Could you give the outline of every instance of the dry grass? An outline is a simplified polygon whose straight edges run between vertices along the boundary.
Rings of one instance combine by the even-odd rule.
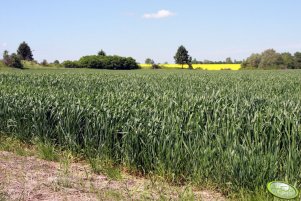
[[[210,191],[198,191],[190,187],[179,187],[171,186],[164,182],[157,179],[149,179],[134,177],[129,175],[123,174],[121,180],[112,180],[101,174],[94,174],[89,166],[83,163],[73,163],[67,155],[59,162],[41,160],[34,156],[19,156],[13,153],[2,151],[0,154],[0,179],[2,186],[0,196],[0,200],[48,200],[203,200],[207,201],[212,200],[225,200],[220,194]]]

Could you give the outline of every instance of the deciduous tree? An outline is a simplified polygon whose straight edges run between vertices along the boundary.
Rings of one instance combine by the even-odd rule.
[[[294,55],[294,68],[299,69],[301,69],[301,52],[296,52]]]
[[[261,60],[258,67],[261,68],[279,68],[283,67],[283,61],[281,56],[282,55],[278,53],[273,49],[268,49],[263,52],[261,56]]]
[[[184,46],[182,44],[178,49],[175,56],[174,55],[175,63],[177,64],[181,64],[182,66],[183,69],[184,64],[189,64],[190,60],[191,62],[191,58],[188,53],[188,52]]]
[[[149,58],[148,57],[145,61],[145,64],[154,64],[155,63],[154,60],[153,60]]]
[[[290,69],[294,69],[295,68],[294,63],[294,58],[291,53],[287,53],[289,52],[285,53],[282,53],[281,55],[283,62],[283,63],[285,67],[286,68]]]
[[[229,57],[227,58],[226,59],[225,63],[228,64],[233,64],[233,62],[231,58]]]

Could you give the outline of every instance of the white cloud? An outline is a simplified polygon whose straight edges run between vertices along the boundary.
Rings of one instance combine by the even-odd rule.
[[[143,18],[148,19],[159,19],[173,16],[175,15],[174,13],[168,10],[163,10],[165,9],[161,10],[160,10],[156,13],[147,13],[143,15]]]
[[[2,43],[2,47],[5,47],[3,48],[7,47],[7,43],[3,42],[5,43]]]

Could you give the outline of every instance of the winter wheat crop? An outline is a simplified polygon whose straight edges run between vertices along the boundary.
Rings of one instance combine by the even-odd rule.
[[[115,162],[135,169],[145,173],[154,172],[174,181],[184,181],[221,183],[224,187],[230,184],[233,190],[244,188],[252,190],[259,186],[264,186],[269,180],[284,180],[300,184],[301,178],[301,71],[241,71],[237,72],[223,71],[212,72],[204,71],[163,71],[113,71],[76,70],[70,71],[26,71],[4,72],[0,73],[0,132],[15,135],[26,140],[37,138],[48,140],[61,147],[90,155],[110,158]]]

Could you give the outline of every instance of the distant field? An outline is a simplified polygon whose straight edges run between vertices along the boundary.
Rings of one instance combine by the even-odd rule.
[[[241,66],[240,64],[194,64],[192,65],[194,69],[211,70],[238,70],[242,67]],[[160,66],[167,69],[169,68],[173,68],[177,69],[182,68],[182,65],[174,64],[160,64]],[[151,65],[149,64],[140,64],[140,67],[143,68],[151,68]],[[184,65],[184,68],[188,68],[188,65]]]
[[[220,184],[219,188],[232,192],[237,192],[241,189],[254,190],[258,188],[265,188],[266,182],[274,180],[285,180],[300,186],[301,160],[301,71],[199,71],[159,70],[117,71],[82,69],[64,69],[60,70],[40,70],[6,71],[0,72],[0,132],[17,136],[25,140],[40,138],[48,140],[60,147],[91,156],[112,159],[114,162],[144,173],[155,173],[171,181],[180,183],[184,181],[193,182],[200,185],[209,184]]]
[[[192,65],[194,69],[207,70],[240,70],[241,66],[240,64],[194,64]],[[24,68],[27,69],[59,69],[64,68],[61,66],[42,66],[38,64],[36,64],[32,62],[23,61]],[[181,65],[173,64],[160,64],[161,67],[165,69],[181,69],[182,67]],[[152,65],[148,64],[140,64],[139,66],[143,69],[150,69]],[[5,68],[3,63],[0,62],[0,68]],[[188,68],[188,65],[186,65],[182,66],[186,69]]]

